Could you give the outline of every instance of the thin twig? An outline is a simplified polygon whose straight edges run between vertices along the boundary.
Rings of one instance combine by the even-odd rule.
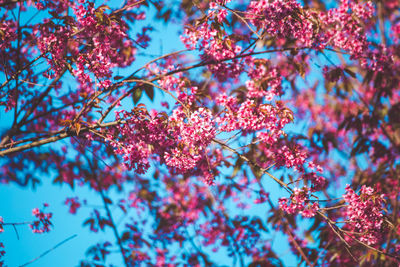
[[[19,235],[15,224],[12,224],[13,227],[16,234],[17,240],[19,240]]]
[[[345,232],[347,231],[342,231],[342,232],[353,240],[362,245],[380,254],[382,254],[395,259],[400,263],[400,257],[392,254],[388,253],[385,252],[375,248],[359,240],[351,235],[347,233]]]
[[[214,142],[218,144],[237,155],[239,157],[253,166],[260,169],[262,172],[266,174],[275,181],[279,184],[286,190],[290,193],[294,192],[293,191],[287,184],[274,176],[267,171],[271,166],[264,168],[261,167],[257,164],[243,155],[238,152],[234,149],[229,146],[223,142],[218,140],[214,138],[213,141]]]
[[[122,241],[116,225],[113,218],[112,213],[109,207],[109,203],[103,189],[103,187],[95,172],[95,169],[89,158],[84,154],[92,171],[92,176],[98,188],[97,188],[102,200],[109,222],[111,225],[110,226],[113,230],[114,235],[117,241],[118,246],[120,250],[121,255],[123,258],[124,263],[126,267],[130,266],[128,257],[127,256],[123,247]]]
[[[302,257],[306,262],[308,266],[312,266],[313,265],[305,254],[303,250],[300,246],[295,239],[293,235],[290,231],[290,230],[286,231],[285,231],[289,236],[292,242],[294,243],[295,247],[298,251]]]
[[[259,40],[262,40],[263,38],[263,37],[259,35],[256,31],[254,31],[248,23],[245,18],[244,18],[235,11],[236,10],[231,9],[224,5],[223,7],[230,11],[231,12],[241,20],[242,20],[249,29],[252,32],[256,35]]]
[[[144,69],[152,63],[153,63],[159,60],[173,55],[180,54],[180,53],[189,51],[191,50],[185,49],[183,50],[181,50],[169,53],[156,58],[148,62],[144,65],[135,71],[130,75],[132,77],[141,70]]]
[[[46,251],[37,257],[28,262],[24,264],[19,266],[20,267],[24,267],[38,260],[46,255],[57,248],[58,247],[62,245],[72,239],[76,237],[78,235],[76,234],[73,235],[57,244],[52,248]]]

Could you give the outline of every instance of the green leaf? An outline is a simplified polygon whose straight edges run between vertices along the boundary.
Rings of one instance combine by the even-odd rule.
[[[233,172],[231,177],[234,178],[236,177],[240,169],[241,171],[242,167],[242,166],[244,162],[243,161],[241,158],[238,158],[235,164]]]
[[[137,88],[132,95],[132,98],[135,105],[138,103],[142,95],[142,91],[144,91],[140,88]]]
[[[305,77],[305,69],[303,65],[304,64],[302,64],[298,62],[295,61],[293,62],[295,67],[297,71],[304,80]]]
[[[149,97],[149,98],[152,102],[154,99],[154,87],[152,85],[148,84],[144,84],[143,87],[143,89],[148,97]]]
[[[315,243],[315,239],[313,238],[311,234],[307,233],[305,235],[307,241],[309,241],[311,243]]]

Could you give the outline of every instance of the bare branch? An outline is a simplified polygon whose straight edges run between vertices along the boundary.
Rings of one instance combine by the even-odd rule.
[[[0,156],[5,156],[12,153],[21,151],[40,146],[46,144],[58,141],[68,137],[75,136],[76,136],[76,131],[70,130],[63,130],[65,131],[61,131],[53,133],[54,136],[53,136],[29,143],[28,144],[10,148],[5,150],[0,151]],[[83,127],[81,128],[80,133],[80,134],[88,131],[92,129],[103,128],[114,126],[125,123],[125,121],[119,120],[111,122],[102,124]],[[40,138],[42,137],[37,137]]]
[[[46,251],[37,257],[28,262],[24,264],[19,266],[20,267],[24,267],[38,260],[46,255],[60,246],[69,241],[77,236],[77,234],[75,234],[71,236],[57,244],[52,248]]]

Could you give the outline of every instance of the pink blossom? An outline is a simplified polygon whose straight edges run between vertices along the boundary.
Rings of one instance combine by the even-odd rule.
[[[32,210],[32,214],[39,220],[32,221],[34,222],[30,224],[30,227],[34,233],[42,233],[49,232],[52,225],[51,221],[50,220],[52,217],[52,213],[45,213],[37,208],[35,208]]]
[[[346,192],[343,197],[348,204],[346,208],[346,214],[350,221],[347,225],[354,231],[360,234],[354,237],[361,239],[359,240],[366,243],[369,245],[373,245],[379,242],[384,231],[383,226],[383,220],[382,205],[384,201],[384,196],[376,193],[373,188],[363,185],[360,191],[360,195],[357,195],[350,187],[350,185],[346,185]]]

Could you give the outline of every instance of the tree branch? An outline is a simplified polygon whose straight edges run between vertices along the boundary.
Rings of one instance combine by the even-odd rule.
[[[77,136],[76,131],[72,130],[65,130],[63,131],[59,131],[52,134],[55,136],[53,136],[36,141],[34,141],[28,144],[10,148],[5,150],[0,151],[0,156],[5,156],[12,153],[21,151],[40,146],[46,144],[58,141],[65,138],[73,136]],[[83,133],[93,129],[110,127],[125,123],[125,121],[120,120],[98,125],[89,126],[81,128],[80,133]],[[43,137],[38,137],[39,139]]]
[[[76,237],[78,235],[76,234],[75,234],[71,236],[57,244],[52,248],[46,251],[37,257],[28,262],[24,264],[19,266],[20,267],[24,267],[38,260],[46,255],[57,248],[58,247],[62,245],[72,239]]]

